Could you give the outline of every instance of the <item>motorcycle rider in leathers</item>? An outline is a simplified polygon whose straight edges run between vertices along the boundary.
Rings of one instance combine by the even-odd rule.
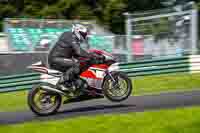
[[[87,39],[88,31],[89,31],[84,25],[80,24],[74,24],[72,27],[72,31],[66,32],[63,33],[59,38],[54,47],[53,47],[49,53],[48,57],[48,61],[49,65],[52,69],[58,70],[64,73],[62,78],[60,79],[59,84],[63,85],[67,88],[68,88],[72,87],[72,83],[76,80],[77,76],[79,76],[80,72],[80,66],[79,62],[75,61],[74,58],[79,59],[76,57],[81,57],[88,58],[92,60],[100,59],[101,57],[97,55],[95,56],[89,53],[80,47],[80,44]]]

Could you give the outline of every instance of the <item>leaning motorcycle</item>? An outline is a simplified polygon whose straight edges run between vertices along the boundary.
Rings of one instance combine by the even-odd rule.
[[[109,53],[102,50],[98,50],[92,49],[94,50],[89,50],[90,53],[104,56],[104,61],[103,59],[101,63],[95,64],[95,62],[91,63],[91,60],[86,58],[82,58],[78,61],[80,61],[81,74],[76,81],[78,82],[71,88],[61,89],[59,82],[60,78],[64,75],[62,72],[48,68],[48,66],[44,65],[41,61],[31,65],[27,67],[34,71],[41,73],[40,83],[36,85],[29,91],[28,96],[28,104],[30,108],[34,113],[38,115],[43,116],[54,114],[58,111],[60,107],[63,102],[63,97],[67,101],[73,101],[71,102],[77,101],[81,101],[82,97],[84,97],[87,99],[93,99],[101,97],[105,97],[113,102],[120,102],[126,100],[130,95],[132,91],[132,85],[131,81],[126,74],[120,71],[118,64],[115,57]],[[72,99],[77,99],[74,101]]]

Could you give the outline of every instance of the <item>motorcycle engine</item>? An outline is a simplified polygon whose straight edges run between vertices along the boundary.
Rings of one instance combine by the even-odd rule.
[[[80,78],[79,78],[75,80],[74,83],[74,84],[78,90],[88,89],[86,88],[88,88],[88,84],[84,79]]]

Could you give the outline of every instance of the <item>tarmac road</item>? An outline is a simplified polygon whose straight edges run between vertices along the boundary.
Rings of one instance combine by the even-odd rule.
[[[174,108],[187,106],[200,105],[200,91],[189,91],[191,92],[186,91],[188,92],[166,93],[155,95],[135,96],[129,97],[129,99],[123,102],[119,103],[113,103],[109,101],[106,99],[99,99],[87,101],[76,103],[72,103],[64,105],[62,107],[59,112],[55,115],[50,116],[46,117],[41,117],[37,116],[30,111],[31,110],[16,112],[1,112],[0,115],[0,125],[7,124],[14,124],[27,122],[34,121],[46,121],[58,119],[63,119],[81,116],[89,116],[101,114],[114,113],[140,112],[153,110],[164,109]]]

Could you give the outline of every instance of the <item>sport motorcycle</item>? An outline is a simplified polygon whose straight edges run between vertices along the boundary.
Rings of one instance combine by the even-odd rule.
[[[100,55],[104,57],[102,60],[98,60],[97,62],[93,61],[91,63],[91,59],[84,58],[78,59],[80,66],[81,71],[80,74],[74,82],[73,86],[69,87],[61,86],[59,82],[63,76],[63,73],[57,70],[54,70],[48,67],[48,65],[44,65],[41,61],[28,66],[28,69],[30,69],[41,74],[40,79],[40,83],[34,85],[32,89],[28,92],[28,104],[30,108],[36,115],[45,116],[49,115],[54,114],[59,110],[60,106],[64,103],[78,102],[80,101],[106,97],[108,99],[113,102],[120,102],[126,100],[130,95],[132,91],[132,85],[131,81],[126,74],[120,71],[116,56],[115,58],[111,53],[102,50],[92,49],[87,51],[94,55]]]

